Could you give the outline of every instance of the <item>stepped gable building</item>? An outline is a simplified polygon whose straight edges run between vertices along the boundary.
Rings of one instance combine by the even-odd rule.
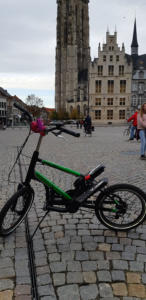
[[[138,55],[138,46],[137,35],[136,18],[135,20],[133,33],[133,37],[131,47],[131,55],[133,63],[133,69],[132,82],[131,101],[131,106],[132,112],[134,112],[138,106],[144,103],[146,103],[146,54],[140,55]]]
[[[87,111],[89,101],[88,96],[88,68],[90,61],[89,34],[89,23],[88,6],[89,0],[57,0],[57,36],[56,59],[55,89],[55,106],[57,111],[64,110],[70,112],[75,108],[84,115]]]
[[[132,67],[132,61],[131,56],[125,53],[125,48],[123,43],[121,50],[117,43],[117,34],[116,30],[112,36],[107,30],[106,35],[106,41],[103,45],[98,47],[98,58],[95,58],[93,62],[91,62],[90,67],[89,89],[90,99],[90,114],[94,123],[100,124],[124,123],[129,115],[130,106],[131,102],[131,89]]]

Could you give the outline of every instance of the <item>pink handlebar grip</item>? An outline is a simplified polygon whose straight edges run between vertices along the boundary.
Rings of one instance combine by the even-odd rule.
[[[36,133],[40,133],[43,137],[45,134],[45,130],[46,126],[45,128],[43,121],[39,119],[38,119],[35,121],[31,122],[31,130]]]

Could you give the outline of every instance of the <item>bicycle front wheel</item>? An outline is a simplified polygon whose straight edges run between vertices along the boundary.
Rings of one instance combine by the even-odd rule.
[[[144,221],[146,214],[146,196],[144,192],[140,189],[132,185],[126,184],[117,184],[110,187],[106,189],[100,194],[96,200],[95,207],[95,212],[97,217],[100,221],[102,223],[107,227],[113,230],[126,231],[136,227]]]
[[[18,227],[25,217],[29,210],[31,206],[33,199],[33,190],[29,187],[24,187],[20,189],[9,199],[0,212],[0,236],[6,236],[10,234]]]

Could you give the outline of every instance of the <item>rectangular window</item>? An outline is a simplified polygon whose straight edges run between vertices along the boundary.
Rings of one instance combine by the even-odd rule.
[[[125,104],[125,98],[120,98],[120,103],[118,103],[122,106],[126,105]]]
[[[103,60],[105,63],[106,59],[106,55],[103,56]]]
[[[109,120],[113,119],[113,110],[107,110],[107,119]]]
[[[113,56],[111,54],[110,59],[110,61],[113,61]]]
[[[119,59],[119,55],[116,56],[116,60],[118,63]]]
[[[12,107],[8,107],[7,110],[9,116],[12,112]]]
[[[132,106],[137,106],[138,103],[136,102],[138,102],[135,94],[134,96],[133,94],[132,99]]]
[[[143,94],[144,90],[144,82],[139,82],[138,87],[138,92],[139,94]]]
[[[95,85],[95,89],[96,93],[101,93],[101,80],[96,80]]]
[[[113,93],[114,91],[114,81],[112,80],[108,80],[108,93]]]
[[[101,104],[101,98],[96,98],[95,101],[95,105],[100,106]]]
[[[120,80],[120,93],[125,93],[126,91],[126,80]]]
[[[138,89],[138,84],[134,82],[134,84],[132,81],[132,91],[136,91],[137,93]]]
[[[95,119],[101,119],[101,110],[95,110]]]
[[[103,75],[103,66],[98,66],[98,75],[101,76]]]
[[[125,66],[121,65],[119,67],[119,75],[124,75],[124,67]]]
[[[107,101],[107,105],[113,105],[113,98],[108,98]]]
[[[125,110],[119,110],[119,119],[125,119]]]
[[[109,76],[113,76],[114,74],[114,66],[110,65],[109,67],[108,65],[108,74]]]

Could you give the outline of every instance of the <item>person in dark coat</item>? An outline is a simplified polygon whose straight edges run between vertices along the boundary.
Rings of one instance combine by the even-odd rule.
[[[85,117],[84,125],[85,133],[87,131],[91,131],[92,122],[91,119],[90,115],[88,114],[86,118]]]

